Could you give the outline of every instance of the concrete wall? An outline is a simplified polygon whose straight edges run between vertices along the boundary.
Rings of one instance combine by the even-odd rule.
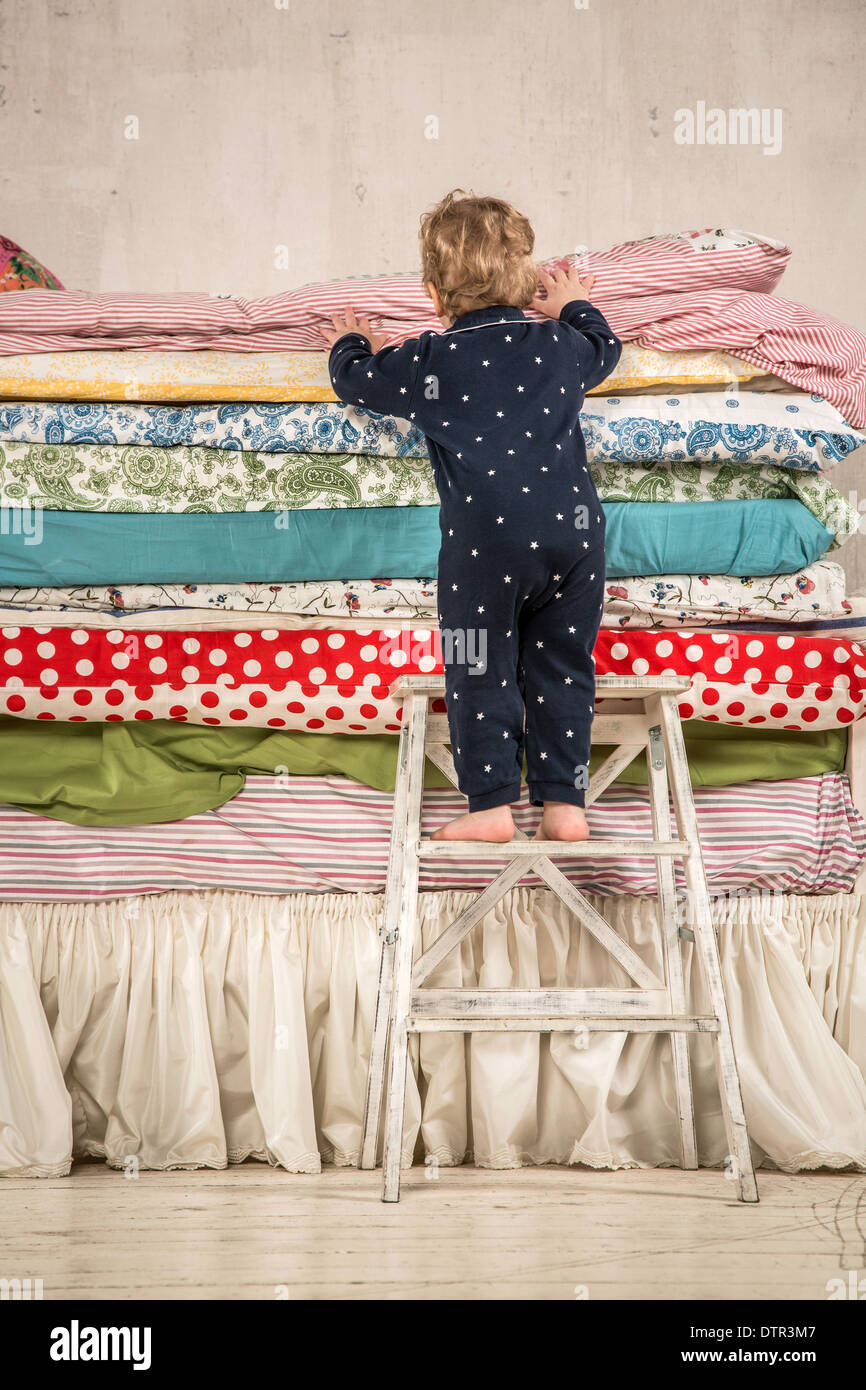
[[[198,289],[259,295],[318,278],[414,268],[418,213],[455,184],[509,196],[533,219],[539,256],[687,227],[727,224],[789,240],[795,251],[782,291],[866,329],[866,278],[861,272],[866,196],[862,74],[866,57],[866,2],[853,0],[543,0],[18,0],[0,0],[0,229],[39,255],[70,286],[94,289]],[[764,144],[677,144],[675,111],[709,107],[765,110],[769,145],[781,118],[781,149],[765,155]],[[852,583],[866,580],[866,541],[846,548]],[[858,464],[836,474],[840,485],[854,487]]]

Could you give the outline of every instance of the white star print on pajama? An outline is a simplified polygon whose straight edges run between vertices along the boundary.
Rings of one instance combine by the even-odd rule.
[[[593,650],[601,618],[604,588],[604,516],[588,469],[579,416],[585,392],[600,383],[616,366],[622,347],[601,314],[589,302],[576,300],[564,307],[559,320],[534,321],[514,306],[493,306],[463,315],[450,327],[371,354],[363,334],[346,334],[332,346],[329,362],[332,383],[339,399],[371,410],[411,418],[425,433],[440,501],[439,606],[445,656],[448,718],[459,783],[473,811],[518,801],[524,753],[532,804],[555,800],[584,805],[594,696]]]

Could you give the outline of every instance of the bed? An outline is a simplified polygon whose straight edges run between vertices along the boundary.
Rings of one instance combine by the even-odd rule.
[[[217,790],[183,814],[139,823],[82,824],[79,773],[97,727],[113,727],[135,753],[135,728],[152,722],[218,739],[242,728],[360,744],[396,734],[402,714],[389,689],[395,674],[440,670],[435,624],[436,506],[410,424],[335,406],[317,325],[349,292],[394,342],[432,324],[417,276],[315,285],[261,302],[198,296],[103,296],[37,291],[0,297],[0,501],[13,521],[0,547],[0,715],[33,733],[33,757],[19,761],[19,805],[0,805],[5,874],[0,900],[0,1175],[62,1176],[82,1154],[121,1168],[219,1167],[253,1157],[301,1174],[357,1161],[378,971],[390,790],[341,767],[216,768]],[[863,443],[866,403],[862,334],[772,294],[790,253],[780,242],[707,230],[598,253],[617,329],[628,340],[617,374],[585,403],[591,461],[606,489],[613,558],[597,670],[689,673],[694,684],[679,706],[684,720],[846,739],[845,766],[813,767],[808,775],[695,787],[754,1160],[786,1170],[866,1167],[866,688],[866,605],[847,596],[835,554],[857,519],[824,474]],[[601,1035],[587,1047],[564,1035],[415,1039],[403,1157],[500,1167],[549,1162],[609,1167],[677,1164],[679,1132],[665,1042],[646,1036]],[[431,982],[488,986],[612,984],[610,960],[543,886],[516,886]],[[597,910],[651,959],[656,915],[644,864],[567,865]],[[466,906],[482,877],[472,860],[428,867],[420,902],[425,946]],[[727,1155],[709,1049],[698,1037],[692,1055],[701,1163],[722,1165]],[[619,783],[593,812],[597,836],[645,824],[644,790]],[[429,823],[456,810],[454,794],[431,787]],[[49,740],[79,730],[77,753],[51,759]],[[683,946],[689,1004],[701,1005],[688,942]]]

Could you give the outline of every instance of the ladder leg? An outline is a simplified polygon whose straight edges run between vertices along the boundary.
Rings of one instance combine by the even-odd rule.
[[[408,1056],[407,1017],[410,1009],[412,965],[418,922],[417,904],[419,863],[417,851],[423,791],[427,705],[427,695],[411,694],[404,704],[405,741],[401,738],[399,776],[406,778],[407,796],[406,818],[401,828],[403,843],[399,849],[403,870],[397,893],[396,941],[390,1025],[391,1050],[386,1102],[382,1201],[399,1201],[401,1153]]]
[[[688,1012],[685,993],[680,944],[673,861],[665,855],[655,859],[658,894],[659,915],[666,983],[671,1003],[671,1013],[682,1015]],[[668,840],[671,834],[668,778],[658,699],[649,699],[647,703],[650,736],[646,751],[653,835],[656,840]],[[698,1163],[694,1118],[694,1107],[689,1058],[689,1034],[672,1032],[670,1036],[680,1136],[682,1168],[697,1169]]]
[[[382,944],[376,1009],[369,1061],[361,1151],[359,1166],[363,1169],[372,1169],[376,1166],[392,998],[396,936],[405,868],[405,849],[407,838],[409,751],[409,722],[405,719],[400,734],[393,807],[390,849],[385,889],[382,934]]]
[[[395,951],[393,941],[389,941],[387,934],[383,934],[377,1000],[368,1071],[361,1151],[359,1165],[360,1169],[371,1169],[376,1167],[381,1106],[385,1071]]]
[[[722,1111],[729,1151],[729,1159],[734,1163],[741,1201],[758,1202],[757,1186],[747,1131],[737,1067],[703,860],[679,716],[673,696],[661,696],[659,701],[665,750],[671,770],[671,785],[680,835],[695,846],[695,851],[685,859],[685,873],[697,950],[713,1013],[718,1023],[714,1051]]]

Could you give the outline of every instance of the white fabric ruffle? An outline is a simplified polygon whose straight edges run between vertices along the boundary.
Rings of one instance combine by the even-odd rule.
[[[376,994],[382,897],[374,894],[297,894],[280,897],[218,891],[159,895],[104,903],[0,905],[0,1173],[55,1176],[68,1171],[73,1155],[99,1155],[116,1168],[220,1167],[253,1156],[295,1172],[318,1172],[321,1163],[354,1164],[359,1150],[368,1052]],[[866,1163],[866,902],[865,897],[840,894],[716,899],[714,909],[745,1104],[756,1160],[787,1170]],[[606,1167],[676,1165],[678,1149],[669,1045],[665,1036],[598,1034],[582,1049],[572,1035],[432,1035],[413,1039],[414,1070],[407,1100],[404,1157],[497,1167],[556,1162]],[[502,986],[623,984],[620,971],[547,889],[515,888],[431,978],[429,984]],[[709,1038],[691,1040],[701,1164],[723,1164],[726,1152]],[[645,898],[592,896],[590,900],[648,961],[656,961],[653,903]],[[428,945],[475,895],[451,891],[421,894],[422,930]],[[693,1005],[703,1007],[692,947],[684,946],[684,967]]]

